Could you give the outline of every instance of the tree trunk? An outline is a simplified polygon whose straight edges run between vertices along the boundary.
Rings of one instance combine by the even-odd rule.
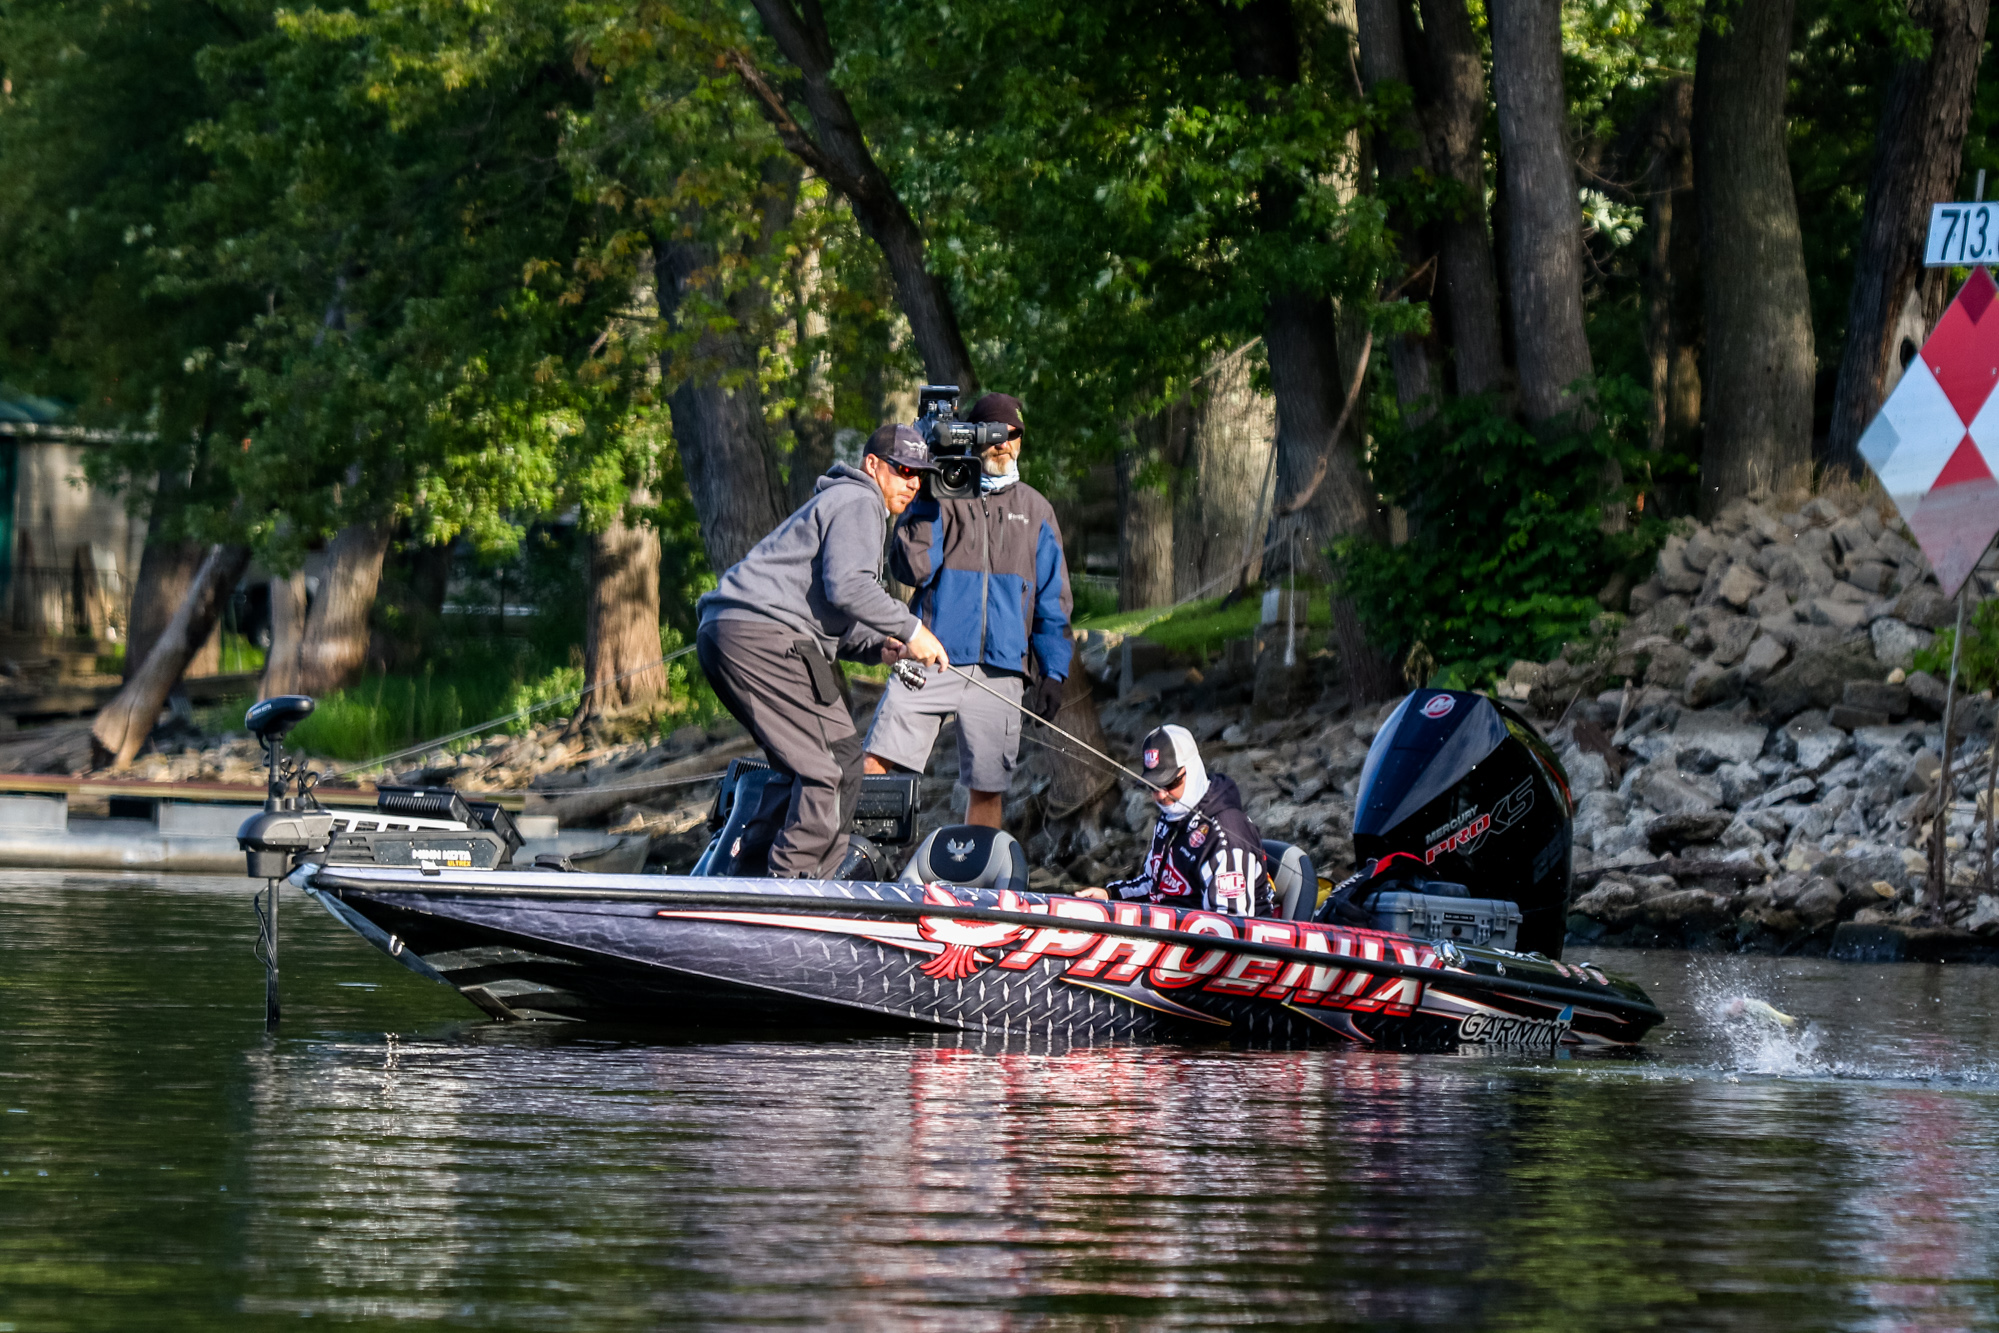
[[[1522,415],[1532,426],[1550,423],[1583,407],[1569,392],[1575,381],[1593,373],[1582,309],[1582,239],[1576,180],[1566,146],[1566,110],[1560,41],[1561,0],[1495,0],[1490,9],[1494,87],[1507,199],[1507,272]]]
[[[1035,738],[1037,752],[1034,762],[1049,779],[1044,798],[1047,816],[1060,819],[1073,815],[1117,786],[1117,776],[1096,757],[1077,751],[1075,746],[1038,722],[1023,719],[1024,731]],[[1087,673],[1081,670],[1079,654],[1071,658],[1079,664],[1066,678],[1063,703],[1054,720],[1055,724],[1100,752],[1115,754],[1104,732]]]
[[[1270,512],[1275,421],[1273,399],[1255,389],[1247,348],[1217,358],[1206,371],[1175,499],[1173,523],[1174,599],[1223,592],[1250,567],[1247,579],[1258,578],[1265,526]]]
[[[1174,599],[1174,502],[1157,474],[1165,469],[1161,447],[1171,423],[1160,418],[1172,415],[1169,411],[1142,421],[1116,457],[1119,510],[1119,610],[1135,610],[1167,605]]]
[[[870,150],[848,100],[832,79],[835,57],[820,4],[807,0],[802,12],[789,0],[752,0],[764,26],[784,58],[799,70],[801,99],[812,122],[810,133],[795,120],[779,88],[740,51],[729,54],[732,65],[789,150],[847,199],[860,226],[879,247],[887,264],[899,306],[910,322],[913,340],[932,382],[957,384],[970,402],[979,386],[945,285],[927,269],[922,232]]]
[[[389,522],[355,523],[340,530],[328,545],[326,564],[301,637],[298,656],[297,692],[322,698],[357,681],[366,663],[369,640],[369,616],[375,602],[392,531]]]
[[[690,346],[683,347],[672,364],[662,364],[677,447],[712,570],[719,576],[782,521],[792,507],[780,474],[778,453],[759,384],[759,348],[752,333],[762,325],[770,298],[760,282],[727,282],[730,266],[715,245],[699,237],[705,218],[693,211],[680,219],[679,234],[654,246],[654,283],[663,321],[680,332],[696,331]],[[762,260],[794,217],[800,185],[799,168],[788,159],[774,156],[763,163],[758,234],[744,245],[744,259]],[[718,306],[727,319],[713,318]]]
[[[150,651],[182,604],[208,553],[208,548],[193,542],[167,541],[147,543],[143,549],[128,619],[124,680],[129,683],[143,666]]]
[[[1432,92],[1424,124],[1436,170],[1459,194],[1459,212],[1439,225],[1439,276],[1457,393],[1468,396],[1498,391],[1505,387],[1506,367],[1499,287],[1485,213],[1484,132],[1487,107],[1485,66],[1464,0],[1421,0],[1427,73]]]
[[[1702,224],[1705,331],[1704,402],[1700,513],[1708,517],[1737,497],[1764,498],[1804,489],[1810,481],[1814,355],[1808,291],[1795,194],[1786,151],[1784,108],[1795,0],[1744,0],[1728,7],[1726,32],[1705,26],[1699,43],[1693,114],[1694,169]]]
[[[664,369],[675,439],[712,571],[719,574],[737,562],[787,516],[786,495],[774,458],[773,445],[757,377],[758,355],[745,323],[739,318],[723,329],[705,328],[679,364]],[[704,306],[718,298],[712,287],[720,280],[716,248],[696,241],[675,240],[659,244],[654,253],[658,300],[663,320],[675,324],[689,298]]]
[[[1411,75],[1404,49],[1400,0],[1359,0],[1356,9],[1361,80],[1369,97],[1378,97],[1385,91],[1411,87]],[[1435,342],[1434,325],[1432,334],[1402,334],[1391,337],[1388,350],[1396,381],[1398,402],[1407,410],[1413,425],[1433,414],[1439,390],[1434,369]],[[1412,102],[1380,124],[1374,143],[1375,164],[1383,183],[1403,184],[1432,174],[1433,169]],[[1392,276],[1395,283],[1410,282],[1431,253],[1423,230],[1402,206],[1391,207],[1390,222],[1397,233],[1403,272]],[[1403,293],[1402,300],[1429,295],[1434,281]]]
[[[1661,86],[1649,126],[1650,158],[1645,171],[1646,210],[1646,342],[1651,395],[1649,446],[1655,454],[1674,446],[1676,408],[1674,378],[1680,353],[1690,349],[1692,329],[1685,327],[1683,292],[1691,276],[1680,273],[1678,263],[1687,252],[1686,233],[1697,233],[1698,220],[1680,207],[1692,199],[1691,117],[1692,81],[1674,78]],[[1697,411],[1698,385],[1692,389]]]
[[[657,533],[646,525],[628,523],[621,515],[608,529],[589,536],[590,582],[585,651],[585,693],[572,720],[572,727],[588,718],[608,717],[651,709],[667,692],[666,669],[661,665],[659,572],[661,547]],[[633,492],[632,505],[640,507],[650,502],[643,492]]]
[[[259,698],[266,698],[301,693],[300,652],[308,610],[308,594],[303,570],[282,576],[274,575],[267,581],[270,616],[270,639],[265,670],[260,683]]]
[[[142,665],[99,713],[91,729],[92,762],[97,768],[126,766],[138,754],[191,659],[214,631],[226,602],[249,563],[248,547],[218,544],[211,547],[170,620],[158,634]]]
[[[1930,205],[1955,197],[1963,148],[1973,108],[1988,12],[1987,0],[1918,0],[1911,15],[1932,33],[1929,57],[1900,61],[1887,88],[1854,269],[1847,327],[1828,442],[1828,464],[1860,474],[1858,442],[1886,394],[1885,382],[1898,351],[1898,317],[1920,278]]]

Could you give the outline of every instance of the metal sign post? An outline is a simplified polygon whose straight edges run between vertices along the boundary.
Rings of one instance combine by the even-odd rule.
[[[1887,491],[1935,573],[1943,593],[1957,596],[1956,628],[1944,712],[1942,758],[1928,848],[1928,903],[1941,907],[1946,890],[1948,821],[1955,788],[1953,771],[1955,712],[1970,576],[1999,531],[1999,361],[1999,288],[1985,265],[1999,261],[1999,207],[1983,203],[1985,172],[1979,171],[1973,202],[1934,205],[1924,262],[1926,267],[1971,267],[1972,271],[1860,440],[1860,451]]]

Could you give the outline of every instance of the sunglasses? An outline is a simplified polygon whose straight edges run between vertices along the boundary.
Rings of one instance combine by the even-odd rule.
[[[924,470],[900,464],[884,459],[891,470],[899,477],[905,480],[913,480],[922,477]]]

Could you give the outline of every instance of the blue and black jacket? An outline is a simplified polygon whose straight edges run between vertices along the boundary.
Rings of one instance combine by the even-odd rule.
[[[1073,601],[1055,513],[1046,498],[1023,482],[995,494],[941,499],[925,494],[908,507],[896,528],[889,564],[895,578],[918,589],[910,607],[939,639],[954,664],[979,663],[993,670],[1041,674],[1056,680],[1067,679],[1072,650],[1068,634]]]

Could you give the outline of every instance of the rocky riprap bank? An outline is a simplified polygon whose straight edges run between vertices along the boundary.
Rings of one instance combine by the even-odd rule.
[[[1577,894],[1570,919],[1572,937],[1595,942],[1814,952],[1973,956],[1999,931],[1999,902],[1986,879],[1986,762],[1995,709],[1989,696],[1960,696],[1951,712],[1956,748],[1947,823],[1948,873],[1939,904],[1927,885],[1925,841],[1938,808],[1946,685],[1912,661],[1956,615],[1917,549],[1887,519],[1894,511],[1876,497],[1817,498],[1790,513],[1741,502],[1661,551],[1654,577],[1631,594],[1632,615],[1610,643],[1573,646],[1551,664],[1516,664],[1501,692],[1545,716],[1575,790]],[[1990,556],[1974,577],[1973,597],[1990,595],[1998,569]]]

